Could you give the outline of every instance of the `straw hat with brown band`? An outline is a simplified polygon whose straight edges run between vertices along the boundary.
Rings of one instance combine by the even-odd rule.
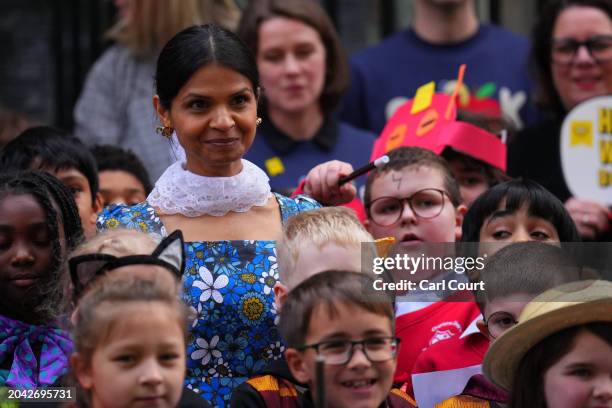
[[[522,359],[531,348],[550,335],[566,328],[594,322],[612,322],[612,282],[600,280],[590,280],[569,283],[547,291],[533,299],[525,308],[518,319],[519,323],[501,336],[492,344],[485,357],[483,368],[485,375],[495,384],[507,390],[511,389],[514,376]]]

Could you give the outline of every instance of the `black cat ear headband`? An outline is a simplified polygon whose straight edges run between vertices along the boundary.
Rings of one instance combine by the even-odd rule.
[[[182,232],[178,229],[161,241],[151,255],[132,255],[121,257],[116,257],[112,255],[95,253],[82,255],[74,257],[69,260],[69,269],[74,291],[74,296],[76,299],[91,282],[108,271],[129,265],[155,265],[163,267],[169,270],[180,280],[185,266],[184,243]]]

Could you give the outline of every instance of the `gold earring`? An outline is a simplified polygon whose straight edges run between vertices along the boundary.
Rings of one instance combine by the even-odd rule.
[[[256,126],[260,126],[261,125],[263,121],[261,117],[258,117],[256,121]]]
[[[166,138],[170,138],[172,135],[174,131],[175,130],[171,127],[167,126],[157,126],[156,128],[156,132]]]

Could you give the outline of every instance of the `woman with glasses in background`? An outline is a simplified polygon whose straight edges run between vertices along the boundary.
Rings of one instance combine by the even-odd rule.
[[[524,130],[509,147],[508,158],[508,173],[512,176],[524,176],[535,180],[543,185],[564,202],[574,221],[582,238],[589,240],[605,240],[604,234],[609,231],[609,209],[600,203],[572,196],[562,176],[559,139],[564,116],[577,105],[594,97],[612,94],[612,2],[608,0],[554,0],[541,12],[540,19],[534,30],[532,61],[538,84],[538,100],[546,115],[538,125]]]

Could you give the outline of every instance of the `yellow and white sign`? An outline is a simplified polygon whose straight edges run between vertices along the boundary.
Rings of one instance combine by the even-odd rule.
[[[594,200],[612,205],[612,96],[602,96],[585,101],[574,108],[566,117],[562,125],[560,146],[563,174],[569,189],[575,197]]]

